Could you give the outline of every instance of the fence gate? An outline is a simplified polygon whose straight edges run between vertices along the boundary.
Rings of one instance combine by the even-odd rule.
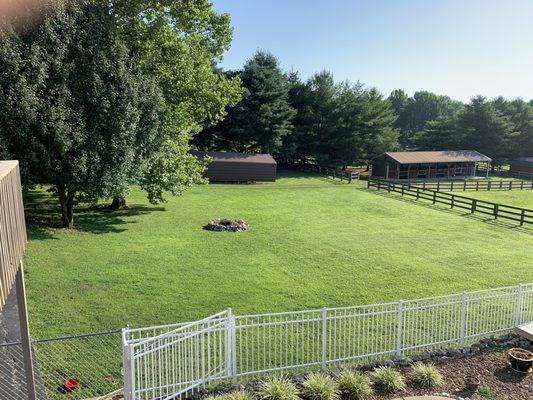
[[[203,385],[212,380],[230,377],[233,369],[232,348],[234,332],[232,328],[234,320],[230,309],[198,321],[177,326],[170,326],[163,329],[163,333],[146,337],[146,333],[139,335],[139,331],[124,329],[123,334],[124,378],[125,396],[127,400],[163,400],[181,398],[197,387]]]

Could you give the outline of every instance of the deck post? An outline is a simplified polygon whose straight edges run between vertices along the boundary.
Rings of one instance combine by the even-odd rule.
[[[20,259],[20,266],[16,275],[16,287],[19,319],[23,352],[23,357],[26,381],[27,392],[29,400],[36,400],[36,391],[35,386],[32,347],[29,329],[25,288],[23,263]]]

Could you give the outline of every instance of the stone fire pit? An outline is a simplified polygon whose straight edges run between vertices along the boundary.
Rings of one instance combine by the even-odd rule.
[[[203,229],[213,231],[220,231],[237,232],[244,231],[248,230],[249,226],[245,221],[241,220],[219,219],[214,219],[210,223],[203,227]]]

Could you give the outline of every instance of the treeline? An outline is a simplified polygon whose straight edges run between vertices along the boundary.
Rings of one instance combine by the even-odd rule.
[[[521,99],[509,101],[500,97],[491,101],[479,95],[466,104],[445,96],[419,90],[411,98],[402,90],[394,90],[387,99],[375,89],[347,82],[336,83],[332,74],[325,70],[303,82],[296,72],[283,72],[276,57],[267,52],[259,51],[247,62],[242,70],[226,72],[228,77],[240,77],[245,90],[242,100],[236,105],[228,109],[227,117],[221,122],[207,126],[193,141],[200,150],[218,150],[248,152],[270,152],[280,161],[297,162],[312,160],[324,165],[343,167],[367,163],[375,156],[389,150],[444,150],[475,149],[493,158],[496,164],[504,163],[518,156],[533,155],[533,101],[527,102]]]

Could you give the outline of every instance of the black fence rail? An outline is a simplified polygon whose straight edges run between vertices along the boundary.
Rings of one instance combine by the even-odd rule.
[[[454,208],[463,209],[473,214],[475,213],[490,216],[496,219],[501,219],[518,222],[521,227],[525,224],[533,224],[533,210],[480,200],[445,192],[441,192],[417,185],[394,182],[382,180],[368,180],[367,187],[390,192],[400,193],[403,196],[408,196],[420,200],[426,200],[436,204],[442,204]]]
[[[497,169],[493,171],[488,172],[492,175],[496,175],[502,177],[504,177],[520,179],[531,181],[533,181],[533,173],[527,172],[517,171],[505,170],[501,169]],[[484,168],[477,167],[477,171],[481,174],[485,174],[487,170]]]
[[[359,180],[359,173],[356,171],[347,171],[335,168],[325,167],[319,165],[313,164],[296,164],[295,167],[305,172],[311,172],[316,173],[330,177],[348,181],[348,183],[352,183],[355,180]]]
[[[410,182],[402,183],[414,186],[419,186],[425,189],[430,189],[438,191],[480,191],[503,190],[533,190],[533,181],[519,180],[501,180],[497,181],[493,180],[465,180],[459,181],[454,181],[421,182]]]

